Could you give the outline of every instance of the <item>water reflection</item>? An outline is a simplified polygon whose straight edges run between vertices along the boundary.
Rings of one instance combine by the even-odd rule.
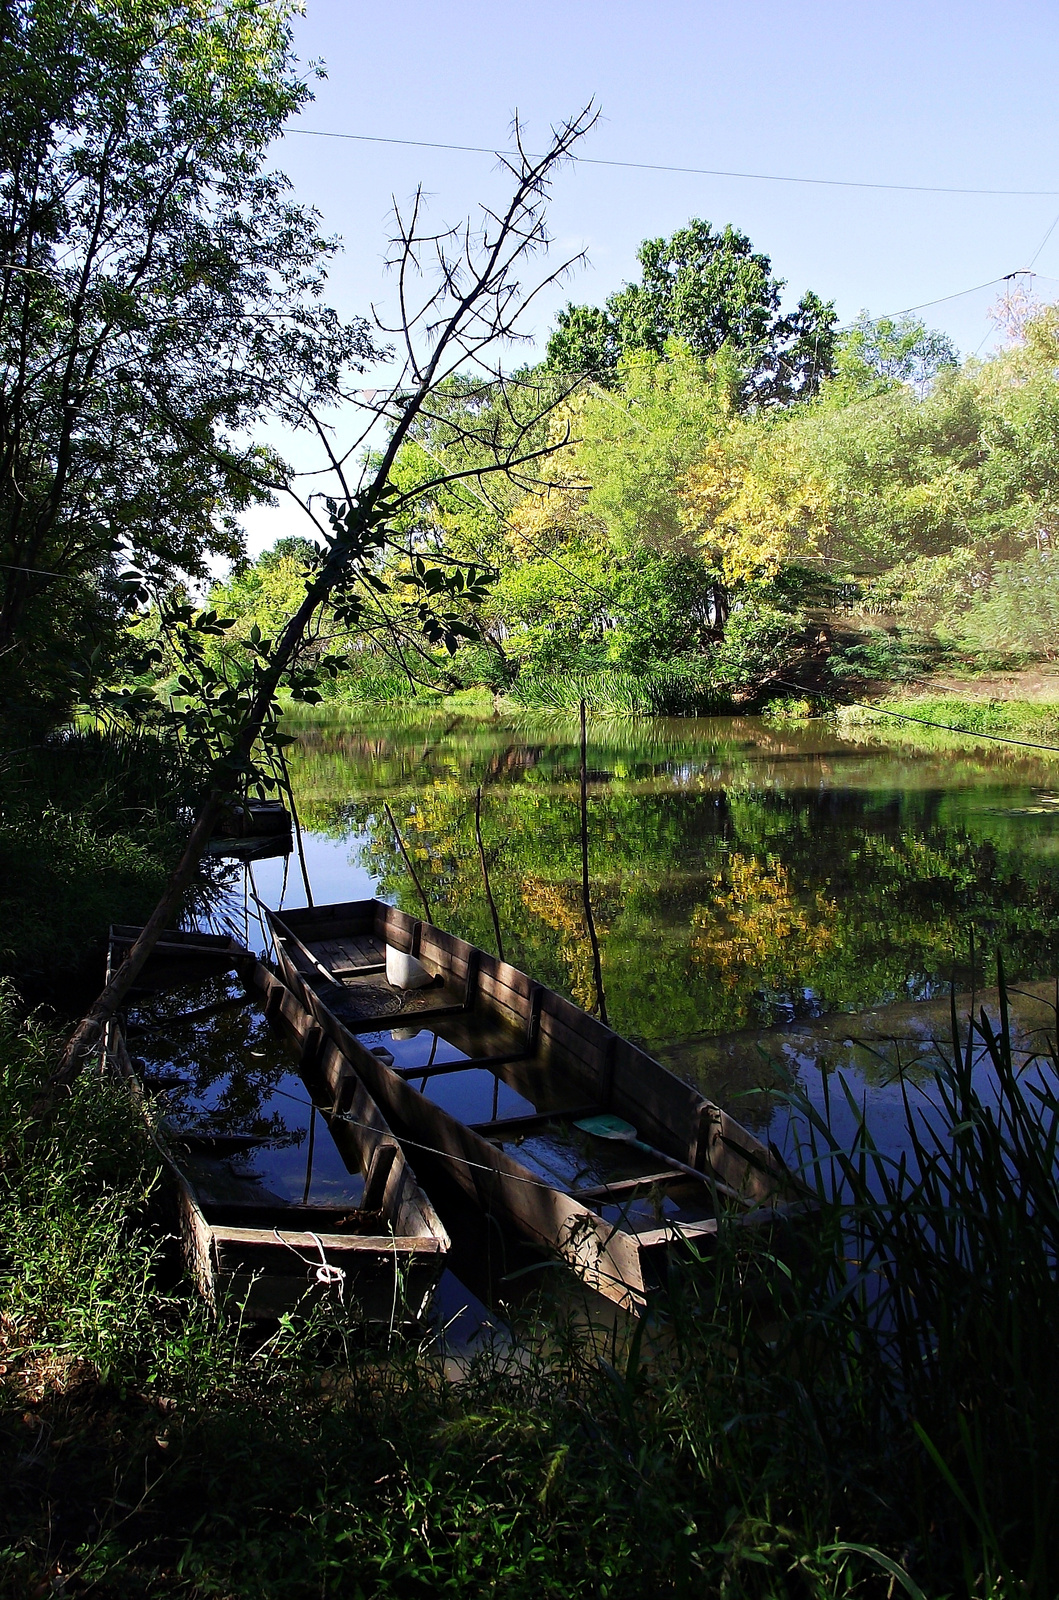
[[[842,741],[823,725],[778,729],[750,719],[600,724],[591,732],[589,753],[593,891],[610,1017],[618,1028],[654,1049],[683,1039],[932,996],[948,986],[971,987],[1000,943],[1015,978],[1050,976],[1059,954],[1055,858],[1059,850],[1059,813],[1047,803],[1057,784],[1054,764],[1019,751],[911,753]],[[494,943],[472,822],[475,786],[483,784],[483,839],[508,954],[541,980],[591,1007],[595,995],[581,903],[575,731],[570,725],[448,720],[374,728],[343,720],[305,722],[293,767],[317,900],[357,898],[375,885],[383,897],[416,911],[417,900],[382,807],[390,802],[442,925],[489,949]],[[274,863],[254,868],[267,899],[280,887]],[[978,972],[972,973],[971,930],[979,942]],[[302,899],[292,871],[287,904]]]
[[[288,1041],[273,1029],[236,980],[226,975],[143,998],[128,1014],[129,1038],[142,1064],[145,1086],[156,1097],[166,1127],[188,1151],[198,1191],[214,1204],[263,1205],[268,1203],[334,1207],[356,1206],[364,1188],[363,1174],[350,1172],[317,1113]]]
[[[774,728],[756,719],[652,720],[591,727],[589,745],[592,886],[611,1023],[760,1128],[772,1115],[763,1102],[743,1098],[773,1077],[761,1052],[777,1051],[802,1079],[830,1062],[853,1074],[882,1116],[889,1091],[870,1054],[837,1050],[843,1013],[933,1015],[923,1002],[987,982],[1000,946],[1013,982],[1049,978],[1059,967],[1057,765],[1047,757],[1003,746],[918,752],[887,747],[862,734],[850,743],[822,722]],[[300,737],[290,756],[315,900],[352,900],[375,893],[414,912],[419,902],[383,809],[391,805],[441,925],[490,950],[494,940],[474,831],[475,788],[482,784],[485,853],[509,959],[590,1009],[596,999],[580,889],[577,732],[573,723],[448,717],[377,724],[331,716],[291,724]],[[254,886],[268,903],[305,903],[298,867],[263,861],[252,867]],[[248,902],[245,928],[253,945],[264,943]]]
[[[1001,947],[1010,979],[1029,993],[1012,1001],[1021,1050],[1032,1051],[1054,1028],[1053,989],[1039,983],[1059,970],[1057,767],[1053,761],[1014,749],[899,751],[870,740],[845,743],[826,724],[771,728],[755,719],[597,724],[589,744],[592,887],[610,1021],[791,1155],[798,1134],[777,1094],[789,1074],[819,1107],[829,1095],[837,1136],[852,1139],[859,1104],[868,1109],[877,1143],[886,1150],[905,1145],[905,1096],[917,1102],[948,1045],[950,984],[997,1015],[995,993],[982,995]],[[379,896],[418,914],[418,899],[385,814],[388,802],[430,897],[437,923],[489,950],[495,944],[474,831],[475,790],[481,784],[484,849],[509,959],[590,1009],[596,997],[581,900],[577,736],[572,724],[448,719],[370,726],[345,717],[302,721],[291,762],[313,896],[318,903]],[[526,1253],[471,1216],[459,1225],[457,1196],[444,1213],[456,1246],[441,1298],[445,1316],[471,1303],[475,1324],[486,1315],[464,1288],[473,1281],[490,1303],[526,1292]],[[253,888],[268,905],[306,903],[298,865],[259,861],[251,868]],[[431,1036],[396,1041],[378,1038],[405,1066],[427,1061]],[[256,949],[265,942],[247,897],[239,930]],[[452,1077],[431,1080],[438,1098],[463,1091]],[[483,1117],[496,1081],[482,1075]]]

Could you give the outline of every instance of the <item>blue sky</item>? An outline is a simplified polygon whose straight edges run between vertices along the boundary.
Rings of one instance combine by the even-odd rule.
[[[603,117],[583,149],[590,157],[878,183],[1059,191],[1056,76],[1059,65],[1059,11],[1054,4],[802,4],[631,3],[627,0],[539,0],[536,5],[425,0],[362,7],[344,0],[309,0],[295,32],[300,58],[326,62],[327,75],[299,122],[304,129],[502,148],[515,110],[527,125],[530,146],[540,148],[550,126],[595,97]],[[634,274],[641,239],[670,233],[693,215],[743,228],[796,297],[807,287],[834,301],[841,318],[888,313],[946,296],[1028,265],[1059,212],[1059,195],[1018,197],[902,193],[576,165],[559,176],[550,213],[557,251],[588,250],[589,267],[540,309],[539,336],[565,299],[596,303]],[[333,269],[330,297],[347,314],[386,304],[390,289],[382,268],[392,194],[402,201],[422,182],[438,221],[457,221],[479,201],[501,193],[491,156],[328,139],[290,131],[275,150],[300,199],[319,207],[327,229],[343,236],[344,253]],[[920,312],[967,353],[994,343],[986,311],[998,293],[993,286]],[[1036,260],[1040,298],[1059,299],[1058,226]],[[254,549],[281,532],[276,516],[256,515],[248,528]]]

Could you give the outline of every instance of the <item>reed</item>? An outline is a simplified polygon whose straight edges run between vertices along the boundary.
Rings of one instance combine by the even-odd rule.
[[[649,1316],[619,1338],[546,1313],[513,1336],[480,1343],[453,1383],[436,1344],[352,1335],[326,1316],[277,1328],[267,1340],[212,1326],[183,1284],[165,1277],[166,1245],[149,1223],[153,1162],[115,1090],[85,1075],[45,1144],[25,1137],[25,1111],[55,1044],[39,1025],[19,1026],[9,996],[0,1009],[0,1222],[5,1252],[0,1272],[0,1470],[11,1489],[0,1501],[0,1594],[322,1596],[715,1597],[725,1600],[1050,1595],[1059,1590],[1054,1524],[1059,1424],[1055,1362],[1059,1060],[1051,1041],[1031,1060],[1014,1058],[1008,1027],[957,1021],[928,1093],[907,1086],[905,1155],[887,1155],[856,1106],[854,1139],[839,1141],[831,1106],[791,1084],[786,1095],[803,1131],[802,1168],[820,1209],[814,1219],[763,1241],[734,1228],[709,1258],[675,1261]]]
[[[1059,1323],[1059,1063],[1054,1032],[1035,1054],[1015,1058],[1002,962],[997,964],[1002,1025],[995,1032],[984,1009],[961,1026],[953,1005],[949,1040],[926,1092],[908,1085],[897,1061],[904,1092],[904,1150],[898,1156],[878,1148],[863,1110],[850,1100],[857,1128],[852,1144],[835,1139],[828,1099],[820,1110],[797,1089],[788,1095],[805,1131],[801,1167],[813,1180],[835,1252],[825,1295],[811,1310],[821,1339],[862,1408],[893,1476],[892,1498],[926,1568],[952,1584],[958,1574],[970,1592],[1051,1594],[1059,1591],[1059,1546],[1053,1536],[1059,1502],[1059,1367],[1055,1359],[1055,1330]]]
[[[635,672],[613,669],[586,673],[522,674],[506,693],[507,700],[526,710],[577,712],[581,701],[595,714],[647,716],[722,715],[732,712],[731,695],[711,681],[707,672],[690,664],[675,664]]]

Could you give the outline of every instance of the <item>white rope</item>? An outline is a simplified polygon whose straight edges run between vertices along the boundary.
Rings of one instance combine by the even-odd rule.
[[[320,1264],[315,1263],[312,1258],[304,1256],[291,1242],[283,1238],[277,1226],[272,1230],[278,1242],[294,1254],[311,1269],[314,1269],[314,1282],[327,1286],[339,1285],[340,1290],[346,1279],[346,1271],[336,1264],[329,1263],[321,1240],[315,1232],[306,1229],[308,1235],[316,1246],[320,1256]]]

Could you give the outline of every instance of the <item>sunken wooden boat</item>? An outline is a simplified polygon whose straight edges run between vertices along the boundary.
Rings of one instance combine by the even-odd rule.
[[[293,851],[292,815],[281,801],[249,799],[224,809],[205,848],[208,855],[250,861],[288,855]]]
[[[393,907],[373,900],[269,913],[280,972],[316,1017],[416,1156],[427,1151],[483,1209],[508,1221],[523,1235],[566,1259],[592,1288],[631,1311],[641,1310],[664,1253],[674,1246],[709,1251],[723,1222],[770,1224],[802,1206],[802,1198],[789,1174],[756,1136],[637,1047],[512,965]]]
[[[202,1293],[215,1311],[251,1320],[273,1320],[325,1296],[336,1298],[351,1323],[415,1321],[426,1309],[445,1264],[449,1238],[364,1081],[294,992],[235,940],[205,933],[165,932],[129,995],[125,1017],[110,1026],[107,1044],[110,1066],[126,1078],[163,1158],[167,1195],[188,1265]],[[112,928],[108,966],[115,968],[140,929]],[[334,1119],[336,1100],[346,1115]]]

